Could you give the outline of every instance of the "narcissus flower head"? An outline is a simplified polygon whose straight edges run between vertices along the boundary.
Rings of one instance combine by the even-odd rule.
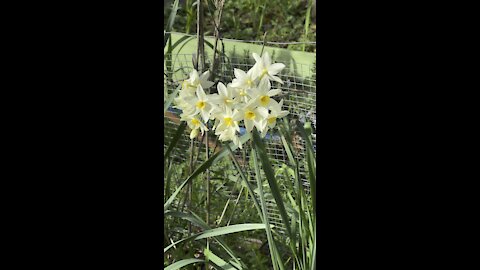
[[[199,132],[203,133],[208,130],[207,125],[209,120],[214,120],[213,130],[220,141],[232,141],[237,147],[242,148],[242,144],[239,137],[240,131],[240,124],[243,122],[247,132],[251,132],[254,127],[260,132],[262,137],[266,135],[268,130],[275,127],[277,119],[287,115],[289,111],[282,111],[283,99],[279,103],[273,98],[280,93],[281,89],[272,89],[271,81],[283,82],[276,75],[286,66],[280,63],[272,63],[269,55],[266,51],[262,57],[254,53],[253,57],[256,62],[254,66],[246,72],[240,69],[234,69],[235,77],[232,82],[225,85],[222,81],[217,83],[217,93],[207,95],[204,91],[215,84],[208,80],[209,76],[208,71],[200,75],[196,70],[191,71],[189,78],[183,81],[178,96],[174,100],[175,107],[182,110],[181,120],[186,122],[191,130],[190,137],[192,139],[198,136]]]
[[[252,69],[255,78],[259,77],[260,79],[264,77],[268,77],[270,79],[278,82],[282,84],[283,84],[283,82],[280,78],[276,76],[279,72],[285,68],[285,65],[281,63],[273,63],[272,65],[271,59],[268,53],[269,52],[265,52],[261,58],[257,53],[253,53],[253,56],[256,62]]]

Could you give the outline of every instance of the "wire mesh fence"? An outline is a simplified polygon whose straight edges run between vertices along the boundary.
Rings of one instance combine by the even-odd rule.
[[[308,121],[312,123],[314,133],[312,141],[316,150],[316,74],[315,65],[309,65],[297,63],[288,63],[279,76],[285,84],[272,83],[272,88],[282,89],[282,94],[275,99],[284,101],[282,110],[289,111],[288,119],[297,119],[302,123]],[[193,68],[192,60],[195,55],[189,54],[177,54],[165,60],[165,98],[172,94],[179,84],[188,77]],[[238,68],[246,71],[254,65],[254,60],[246,52],[244,56],[232,55],[219,57],[218,66],[219,73],[215,81],[230,82],[234,79],[233,69]],[[287,157],[280,137],[270,132],[265,139],[266,149],[273,165],[275,170],[287,163]],[[169,107],[164,119],[164,151],[166,150],[180,123],[178,111]],[[243,150],[237,149],[234,153],[253,187],[257,186],[253,166],[250,166],[250,144],[245,144]],[[189,130],[185,130],[178,142],[174,154],[175,162],[181,163],[189,160],[189,151],[190,145]],[[267,207],[272,224],[276,225],[280,232],[284,231],[284,227],[273,198],[268,198]],[[294,135],[294,146],[297,157],[300,161],[305,160],[305,143],[301,137]],[[308,166],[301,165],[299,169],[306,192],[309,192],[309,184],[307,180]],[[238,197],[237,192],[224,186],[232,201]],[[198,164],[205,161],[204,153],[194,158]],[[215,138],[210,138],[209,145],[213,148],[218,146]],[[194,140],[194,147],[204,146],[202,140]],[[207,60],[212,57],[206,57],[207,67],[212,64]],[[211,93],[216,92],[216,88],[212,86]],[[276,55],[271,55],[274,62]]]

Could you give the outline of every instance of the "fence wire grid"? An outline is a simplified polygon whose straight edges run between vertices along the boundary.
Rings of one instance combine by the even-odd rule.
[[[289,111],[288,119],[297,119],[302,123],[308,121],[312,123],[313,130],[312,141],[316,152],[316,72],[315,65],[296,64],[287,66],[278,76],[284,81],[283,85],[272,81],[272,88],[278,88],[282,90],[282,94],[274,99],[278,101],[285,100],[282,109]],[[180,83],[188,77],[193,68],[192,60],[195,55],[189,54],[177,54],[165,60],[164,89],[165,99],[174,92]],[[250,54],[243,57],[233,56],[229,57],[219,56],[218,69],[220,73],[215,82],[221,81],[225,83],[232,81],[234,77],[233,70],[237,68],[247,71],[255,64]],[[281,141],[278,136],[267,136],[264,140],[274,170],[281,168],[283,164],[288,164],[287,157]],[[244,144],[244,150],[237,149],[234,153],[248,179],[254,190],[257,186],[253,165],[249,164],[250,158],[250,149],[249,144]],[[164,118],[164,151],[166,150],[180,123],[178,111],[169,108]],[[187,127],[172,154],[175,158],[175,164],[182,164],[190,159],[190,146],[189,131]],[[306,192],[310,190],[307,178],[308,168],[302,161],[306,160],[305,143],[300,136],[294,136],[294,149],[300,162],[300,172]],[[285,228],[272,196],[268,196],[269,189],[267,184],[263,186],[267,194],[267,206],[270,222],[275,225],[280,233],[285,233]],[[221,187],[231,201],[238,200],[238,189],[229,184],[225,184]],[[205,161],[205,145],[199,140],[195,140],[194,147],[203,147],[203,152],[195,158],[196,163],[200,164]],[[206,57],[206,66],[209,67],[211,57]],[[209,136],[210,144],[215,144],[215,138]],[[210,93],[216,93],[216,85],[210,89]],[[236,181],[241,181],[237,174]],[[178,184],[185,179],[178,179]],[[274,62],[276,56],[272,55],[272,59]]]

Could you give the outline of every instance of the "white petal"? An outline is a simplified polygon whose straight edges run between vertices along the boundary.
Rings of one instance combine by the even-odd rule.
[[[273,96],[280,94],[282,92],[281,89],[275,89],[268,91],[268,96],[272,97]]]
[[[259,99],[257,96],[256,98],[252,98],[248,103],[247,102],[244,108],[253,108],[257,106],[258,106],[259,100]]]
[[[230,85],[232,87],[237,88],[235,87],[240,87],[242,83],[240,80],[236,79],[234,79]]]
[[[263,107],[258,107],[256,110],[259,115],[263,118],[264,118],[264,119],[268,117],[268,109]]]
[[[269,90],[271,89],[271,84],[269,79],[267,78],[269,77],[263,77],[259,83],[257,88],[259,89],[261,93],[265,93]]]
[[[241,121],[243,118],[243,113],[239,111],[236,111],[233,113],[232,120],[237,121]]]
[[[269,75],[270,78],[275,81],[280,82],[278,83],[283,84],[283,82],[279,77],[275,76],[271,76]]]
[[[210,71],[208,70],[201,75],[200,76],[200,80],[208,81],[206,80],[208,80],[210,75]]]
[[[234,71],[235,77],[241,80],[243,78],[247,75],[243,70],[235,68]]]
[[[226,127],[227,126],[223,123],[220,123],[216,129],[216,130],[215,134],[217,135],[224,131]]]
[[[223,99],[217,94],[213,94],[209,96],[208,99],[208,100],[212,102],[212,103],[219,104],[221,103]]]
[[[254,121],[254,125],[255,125],[258,131],[263,132],[265,130],[266,126],[266,121]]]
[[[202,87],[199,85],[196,90],[196,94],[199,100],[206,100],[207,98],[205,93]]]
[[[245,120],[245,125],[247,132],[251,132],[253,128],[253,121],[249,120]]]
[[[271,112],[280,111],[281,107],[279,107],[279,105],[277,101],[273,99],[270,99],[270,102],[268,107],[273,111]]]
[[[257,63],[262,62],[262,58],[260,58],[260,56],[258,54],[254,53],[252,55],[255,60]]]
[[[277,117],[280,118],[285,116],[289,114],[289,112],[287,111],[281,111],[280,114],[279,112]]]
[[[210,81],[203,81],[202,80],[201,85],[204,89],[207,89],[213,86],[215,83]]]
[[[224,96],[227,96],[227,90],[225,85],[221,82],[220,81],[217,85],[217,87],[218,93]]]
[[[271,59],[267,51],[265,51],[262,57],[264,65],[268,67],[268,65],[269,67],[271,63]]]
[[[261,74],[263,67],[263,65],[261,65],[258,63],[256,63],[248,72],[252,74],[250,75],[252,79],[253,80],[257,79]]]
[[[281,63],[277,63],[273,64],[268,67],[268,71],[271,76],[272,74],[272,76],[277,74],[282,71],[285,67],[285,65]]]
[[[247,89],[246,92],[249,96],[253,98],[259,96],[259,93],[257,89],[253,88],[251,89]]]
[[[197,79],[199,78],[199,76],[197,70],[194,69],[194,71],[193,69],[190,75],[190,81],[192,82]]]
[[[208,112],[204,110],[202,110],[201,112],[200,110],[201,117],[202,115],[202,119],[205,123],[206,122],[208,121],[210,116]]]

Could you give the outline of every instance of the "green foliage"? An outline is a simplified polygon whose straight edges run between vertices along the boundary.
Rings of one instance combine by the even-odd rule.
[[[264,32],[267,32],[267,41],[282,42],[316,41],[316,21],[311,17],[313,0],[276,0],[272,1],[264,0],[236,0],[234,1],[225,1],[220,29],[223,38],[243,40],[263,40]],[[175,25],[173,26],[173,30],[178,32],[187,33],[195,32],[196,26],[196,6],[192,7],[192,1],[185,1],[178,12]],[[313,45],[291,44],[293,45],[271,45],[277,47],[314,52],[316,47]],[[213,20],[206,20],[205,25],[205,35],[213,35],[214,25]],[[206,17],[213,18],[215,8],[212,1],[210,0],[206,10]],[[169,9],[167,5],[164,10],[165,18],[167,18],[169,13]],[[165,19],[164,26],[167,23]]]

